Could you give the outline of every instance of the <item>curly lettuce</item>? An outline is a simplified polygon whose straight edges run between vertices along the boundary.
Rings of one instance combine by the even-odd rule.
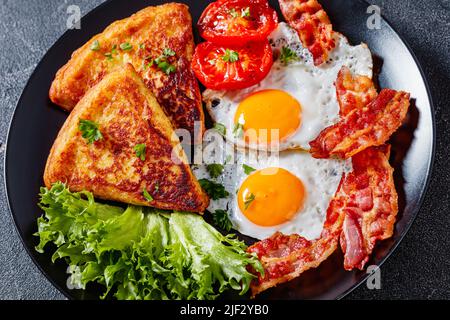
[[[112,296],[118,299],[216,299],[223,291],[231,289],[238,290],[241,295],[247,293],[251,282],[255,277],[248,269],[262,273],[263,269],[257,258],[247,253],[245,244],[231,235],[224,236],[196,214],[177,212],[169,213],[154,209],[135,206],[130,206],[126,209],[96,202],[90,192],[71,193],[62,183],[55,183],[51,189],[41,188],[41,200],[39,205],[44,211],[44,215],[38,219],[38,231],[35,235],[41,239],[35,250],[42,252],[48,243],[53,243],[57,248],[51,260],[65,259],[69,265],[70,276],[67,283],[72,287],[84,289],[89,282],[96,282],[106,286],[105,291],[101,298]]]

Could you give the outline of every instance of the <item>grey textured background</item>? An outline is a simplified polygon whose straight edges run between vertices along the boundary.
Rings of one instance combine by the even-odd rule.
[[[450,0],[385,0],[383,1],[368,1],[380,6],[383,14],[393,25],[412,47],[419,59],[430,82],[436,108],[437,132],[437,155],[430,189],[418,218],[403,242],[382,268],[382,290],[371,291],[362,286],[349,295],[348,299],[450,299],[450,205],[449,193],[450,181],[450,166],[448,165],[450,137]],[[38,62],[49,48],[66,31],[67,5],[79,5],[83,15],[104,1],[97,0],[0,0],[0,84],[0,156],[4,156],[6,135],[10,119],[23,88]],[[0,165],[1,178],[0,191],[0,299],[64,299],[63,295],[54,288],[36,268],[26,253],[15,230],[7,207],[3,182],[3,158]]]

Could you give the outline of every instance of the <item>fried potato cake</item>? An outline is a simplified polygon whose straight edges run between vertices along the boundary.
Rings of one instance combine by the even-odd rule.
[[[105,76],[97,85],[87,92],[70,114],[60,131],[52,148],[45,168],[44,181],[47,187],[58,181],[65,182],[71,191],[89,190],[98,198],[133,204],[180,211],[203,212],[208,205],[209,200],[191,171],[185,154],[170,122],[153,95],[130,64],[119,68]]]
[[[110,72],[126,63],[131,63],[144,80],[145,83],[152,91],[175,127],[189,130],[192,136],[194,132],[194,122],[199,121],[200,134],[204,131],[204,117],[198,83],[190,67],[194,48],[194,43],[192,29],[192,20],[187,5],[176,3],[169,3],[163,5],[146,8],[125,19],[114,22],[101,33],[95,36],[83,46],[74,52],[69,62],[58,71],[50,89],[49,94],[51,101],[69,111],[73,109],[86,92]]]

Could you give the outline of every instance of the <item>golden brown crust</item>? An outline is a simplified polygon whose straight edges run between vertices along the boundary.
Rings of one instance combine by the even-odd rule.
[[[184,128],[193,133],[195,121],[200,121],[202,133],[204,129],[204,118],[198,84],[190,67],[194,46],[191,17],[186,4],[170,3],[164,5],[146,8],[125,19],[114,22],[101,33],[95,36],[84,45],[73,53],[69,62],[58,71],[49,93],[51,100],[68,111],[72,110],[89,89],[101,80],[104,76],[125,63],[131,63],[144,80],[145,84],[150,88],[176,128]],[[165,48],[171,48],[177,55],[170,57],[170,62],[176,66],[176,71],[168,75],[155,66],[148,67],[149,58],[154,59],[160,56]],[[119,45],[127,42],[132,45],[132,50],[122,50]],[[99,45],[99,50],[95,51],[90,48],[96,40]],[[112,52],[112,58],[110,59],[104,55]]]
[[[44,175],[44,181],[47,187],[58,181],[66,182],[71,191],[89,190],[98,198],[165,209],[196,212],[203,212],[208,205],[209,200],[192,174],[185,155],[170,122],[151,93],[131,65],[126,65],[109,74],[83,97],[71,113],[61,129],[49,155]],[[91,120],[98,124],[103,139],[90,144],[82,136],[78,127],[80,119]],[[146,157],[144,161],[137,157],[134,148],[138,144],[146,144]],[[154,201],[147,201],[143,195],[144,187],[152,196]]]

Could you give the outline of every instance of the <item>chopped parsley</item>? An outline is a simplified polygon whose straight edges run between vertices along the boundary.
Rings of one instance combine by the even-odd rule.
[[[242,165],[242,166],[244,170],[245,174],[249,175],[251,173],[257,170],[245,164]]]
[[[90,49],[93,51],[99,51],[100,49],[100,44],[98,40],[95,40],[91,45]]]
[[[134,148],[134,150],[136,154],[136,156],[142,160],[143,162],[146,158],[146,145],[144,144],[137,144]]]
[[[146,58],[145,56],[143,63],[144,69],[146,69],[152,67],[154,65],[154,61],[151,56],[147,56]]]
[[[243,124],[239,123],[236,123],[234,127],[233,132],[234,136],[238,138],[243,136]]]
[[[225,125],[224,125],[220,123],[215,123],[214,126],[214,128],[220,135],[225,136],[226,136],[226,129]]]
[[[85,120],[81,119],[79,122],[79,129],[82,133],[82,137],[87,140],[88,143],[90,144],[103,138],[103,137],[99,129],[98,124],[94,122],[89,120]]]
[[[125,43],[120,44],[120,49],[124,51],[126,51],[131,50],[133,46],[128,42],[123,42]]]
[[[293,61],[298,61],[299,59],[299,58],[295,51],[294,51],[288,47],[283,46],[281,50],[280,61],[284,64],[286,65]]]
[[[241,11],[241,17],[250,17],[250,7],[245,7],[247,8],[242,8]]]
[[[111,51],[109,52],[104,53],[104,55],[109,59],[107,60],[112,60],[113,58],[113,54],[116,54],[117,52],[116,47],[117,49],[117,45],[113,45]]]
[[[255,199],[256,198],[254,194],[252,193],[247,197],[246,198],[244,202],[245,208],[246,211],[248,208]]]
[[[162,71],[168,75],[171,73],[176,71],[176,67],[175,66],[171,64],[166,61],[162,61],[157,64],[158,68],[162,70]]]
[[[207,179],[200,179],[199,182],[200,185],[208,195],[211,199],[216,200],[223,198],[226,198],[229,194],[225,189],[223,185],[212,181]]]
[[[154,200],[152,196],[151,196],[147,190],[147,189],[144,188],[143,191],[143,197],[148,201],[152,201]]]
[[[214,224],[218,227],[228,232],[233,228],[233,226],[228,216],[228,211],[219,209],[212,213],[213,219]]]
[[[169,48],[165,48],[163,51],[163,55],[167,57],[171,56],[175,56],[176,52]]]
[[[239,15],[235,8],[230,8],[232,9],[228,10],[229,14],[234,18],[237,18]]]
[[[150,62],[145,66],[150,67],[154,65],[156,65],[160,70],[164,72],[168,75],[171,73],[176,71],[176,66],[172,64],[167,61],[169,57],[172,57],[176,55],[175,51],[169,48],[165,48],[163,51],[162,55],[153,60],[152,57],[145,57],[144,60],[146,61],[150,60]]]
[[[146,44],[143,43],[139,44],[139,48],[143,50],[144,48],[145,50],[145,45]]]
[[[222,57],[223,61],[233,63],[239,60],[239,57],[238,52],[231,50],[227,48],[224,55]]]
[[[208,172],[211,177],[211,178],[215,179],[217,178],[223,173],[224,167],[222,164],[208,164],[207,167],[206,166]]]

